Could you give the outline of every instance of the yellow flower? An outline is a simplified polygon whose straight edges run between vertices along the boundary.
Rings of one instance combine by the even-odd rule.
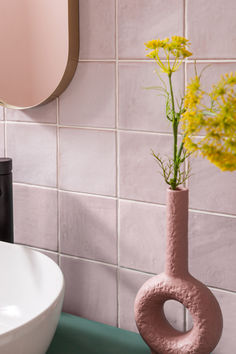
[[[184,106],[185,110],[181,118],[184,137],[184,143],[185,149],[189,152],[196,152],[200,154],[218,167],[223,171],[232,171],[236,170],[236,90],[236,73],[231,73],[223,76],[219,82],[213,86],[211,93],[207,93],[202,90],[200,84],[200,78],[197,76],[191,80],[187,88],[187,92],[185,96]],[[210,98],[210,107],[206,106],[203,102],[204,97]],[[200,131],[202,137],[195,138]]]
[[[185,47],[189,45],[189,41],[185,37],[177,36],[172,36],[170,41],[168,37],[162,40],[158,39],[154,39],[146,43],[145,42],[146,50],[153,50],[146,56],[156,60],[157,64],[160,66],[161,70],[169,75],[177,70],[181,64],[184,59],[192,55]],[[160,48],[167,62],[161,61],[159,54]],[[170,63],[171,56],[175,58],[174,63]]]

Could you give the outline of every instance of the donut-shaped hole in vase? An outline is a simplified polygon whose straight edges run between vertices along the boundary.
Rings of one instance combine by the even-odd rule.
[[[176,300],[167,300],[164,304],[164,310],[165,316],[170,325],[175,329],[181,332],[186,332],[187,328],[188,330],[192,329],[193,325],[193,320],[191,315],[187,308],[182,304]]]

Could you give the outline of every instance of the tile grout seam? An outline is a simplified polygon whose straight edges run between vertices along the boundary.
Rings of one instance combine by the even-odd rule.
[[[116,162],[115,160],[116,168],[116,236],[117,258],[116,288],[117,294],[117,315],[116,324],[119,329],[120,325],[120,282],[119,265],[120,261],[119,244],[119,157],[118,159],[119,147],[118,129],[119,123],[118,124],[119,111],[118,105],[119,89],[119,75],[118,68],[119,64],[118,57],[118,0],[115,0],[115,119],[115,132],[116,154]]]
[[[61,129],[61,128],[65,129],[78,130],[96,131],[109,132],[119,133],[119,132],[123,133],[140,134],[148,134],[152,135],[161,136],[171,137],[173,133],[169,132],[161,131],[156,131],[132,129],[119,128],[113,127],[115,128],[100,127],[84,126],[76,125],[78,126],[70,125],[64,125],[53,123],[38,123],[34,122],[18,121],[6,121],[6,125],[22,125],[40,127],[46,127],[48,126]],[[202,135],[196,135],[196,138],[201,138],[204,136]],[[181,135],[181,133],[179,133],[179,138]]]
[[[199,63],[206,63],[210,62],[215,63],[234,63],[236,62],[236,58],[195,58],[191,59],[188,59],[188,63],[191,64],[196,62]],[[155,63],[155,61],[150,59],[125,59],[119,58],[119,63]],[[103,58],[105,59],[80,59],[79,62],[90,63],[102,62],[103,63],[115,63],[116,61],[116,59],[107,59]],[[162,61],[166,62],[167,61],[163,58],[159,58],[163,60]],[[170,60],[170,62],[173,62],[173,60]]]
[[[59,97],[57,97],[56,100],[57,100],[56,119],[56,165],[57,175],[56,179],[57,207],[57,244],[58,258],[58,262],[60,269],[61,267],[61,259],[60,254],[61,250],[60,239],[60,206],[59,187],[59,154],[60,148],[59,129]]]
[[[81,191],[75,191],[59,188],[58,191],[63,193],[73,194],[98,198],[103,198],[112,200],[116,200],[117,198],[116,196],[112,196],[99,194],[92,193]],[[214,216],[227,217],[232,219],[236,218],[236,215],[228,213],[222,213],[220,212],[201,209],[189,208],[189,211],[195,213],[204,214]],[[126,202],[135,203],[160,207],[165,207],[166,205],[167,204],[156,202],[146,201],[127,198],[123,197],[118,197],[119,201]],[[18,182],[14,182],[14,185],[24,186],[29,187],[48,190],[55,191],[57,191],[56,187],[45,186],[32,184],[28,183]]]
[[[183,0],[183,33],[185,38],[187,38],[187,20],[186,16],[187,16],[186,0]],[[184,67],[183,74],[184,78],[183,82],[184,90],[183,89],[184,95],[186,91],[187,75],[187,64],[185,59],[184,63]],[[187,311],[185,306],[183,306],[183,327],[185,333],[187,330]],[[185,174],[187,173],[188,167],[188,157],[187,160],[184,160],[184,166]],[[189,186],[189,184],[188,179],[187,179],[184,184],[184,185],[187,189]]]
[[[109,263],[106,262],[84,257],[73,255],[62,253],[61,252],[61,256],[68,258],[74,259],[97,264],[106,266],[111,267],[116,269],[118,267],[120,271],[121,270],[126,270],[140,274],[145,275],[153,276],[157,274],[156,273],[150,272],[128,267],[126,266],[117,266],[117,264]],[[17,244],[22,245],[26,247],[31,248],[35,250],[49,253],[57,255],[59,253],[56,251],[54,251],[24,244],[19,243]],[[229,294],[231,294],[236,295],[236,291],[228,289],[218,287],[209,285],[205,285],[209,288],[213,290],[225,292]]]

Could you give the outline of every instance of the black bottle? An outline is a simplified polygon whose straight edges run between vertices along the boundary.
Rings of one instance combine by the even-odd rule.
[[[13,203],[12,182],[12,158],[0,158],[0,241],[3,241],[13,243]]]

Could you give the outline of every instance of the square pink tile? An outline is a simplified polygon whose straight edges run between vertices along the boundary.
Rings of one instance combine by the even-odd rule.
[[[105,62],[80,62],[74,77],[72,81],[64,93],[59,97],[59,116],[60,124],[65,125],[74,125],[111,128],[115,127],[115,63]]]
[[[168,36],[177,35],[183,35],[183,0],[167,0],[163,1],[159,0],[119,0],[118,5],[118,18],[119,50],[119,58],[145,58],[146,53],[145,51],[144,42],[157,38],[163,39]]]
[[[125,201],[120,201],[120,234],[119,241],[120,265],[126,267],[154,273],[160,273],[164,271],[165,251],[165,208],[158,206],[149,204]]]
[[[218,344],[212,354],[223,354],[234,353],[235,349],[235,339],[236,323],[235,319],[236,315],[236,294],[232,293],[228,293],[228,292],[215,289],[210,289],[216,297],[220,305],[223,316],[223,331],[222,336]],[[189,315],[188,320],[188,328],[190,328],[192,323]]]
[[[4,135],[4,123],[0,123],[0,154],[2,158],[4,155],[4,144],[5,140]]]
[[[7,155],[13,158],[13,176],[15,182],[20,182],[41,185],[52,187],[56,187],[56,127],[40,125],[20,124],[7,123]]]
[[[193,208],[203,210],[219,212],[225,213],[236,214],[236,206],[235,202],[236,198],[236,172],[223,172],[218,168],[214,165],[209,162],[206,158],[197,157],[192,157],[192,175],[189,180],[190,198],[190,207]]]
[[[189,249],[190,271],[196,278],[207,284],[207,285],[236,291],[236,275],[235,271],[236,267],[236,260],[235,256],[236,252],[235,234],[236,226],[236,218],[190,212],[189,235]]]
[[[116,282],[117,276],[115,267],[88,261],[85,261],[69,257],[61,256],[61,268],[65,278],[65,295],[63,311],[86,318],[90,320],[96,321],[114,326],[117,324],[117,284]]]
[[[117,249],[116,242],[117,237],[116,232],[116,200],[108,198],[93,196],[86,196],[73,193],[61,192],[60,195],[60,238],[61,252],[68,254],[115,264],[117,261]]]
[[[197,58],[236,58],[236,24],[235,20],[236,4],[235,0],[229,0],[227,3],[227,7],[225,2],[220,0],[207,0],[209,1],[201,0],[196,1],[194,0],[187,0],[187,36],[192,44],[191,49]]]
[[[138,331],[135,323],[134,314],[134,303],[136,295],[139,289],[151,276],[147,274],[137,272],[125,269],[119,269],[119,309],[120,327],[124,329],[130,330],[136,332]],[[166,301],[164,308],[165,314],[172,326],[181,331],[183,330],[184,313],[182,304],[175,301]]]
[[[116,173],[115,154],[115,136],[114,132],[77,129],[60,129],[60,174],[59,178],[60,184],[60,188],[68,190],[84,192],[114,196],[115,194]]]
[[[167,132],[172,131],[172,126],[166,117],[165,110],[166,102],[165,97],[161,96],[159,91],[155,90],[148,90],[144,88],[155,86],[163,86],[163,85],[155,72],[157,65],[153,63],[120,63],[119,68],[119,127],[125,129]],[[184,83],[183,76],[183,66],[181,69],[174,74],[173,77],[174,88],[178,98],[183,92]],[[162,74],[163,79],[167,82],[168,81],[166,75]]]
[[[28,186],[18,185],[14,184],[14,238],[16,243],[18,243],[40,248],[57,251],[57,194],[56,190],[47,189]]]
[[[115,0],[80,0],[79,5],[79,11],[80,15],[79,18],[80,24],[79,28],[80,38],[80,59],[108,59],[115,58]]]
[[[6,120],[13,121],[37,122],[40,123],[56,123],[57,121],[57,101],[55,98],[54,100],[47,104],[29,109],[22,110],[10,109],[6,109]]]
[[[160,174],[160,170],[158,165],[151,153],[152,148],[157,154],[158,152],[163,156],[167,155],[171,156],[172,141],[172,137],[155,134],[147,133],[121,132],[119,137],[120,141],[119,143],[120,147],[119,155],[120,171],[119,182],[120,180],[120,197],[125,198],[144,201],[161,203],[165,203],[166,199],[166,192],[167,186],[163,178]]]

